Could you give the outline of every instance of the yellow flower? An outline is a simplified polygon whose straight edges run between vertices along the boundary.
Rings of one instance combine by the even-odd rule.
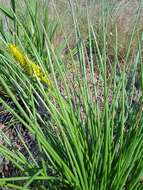
[[[44,74],[46,73],[43,73],[42,69],[39,67],[41,66],[39,66],[32,61],[27,58],[26,61],[27,64],[25,65],[25,69],[30,76],[31,74],[31,76],[39,78],[40,81],[46,84],[51,87],[51,82],[48,78],[48,73]]]
[[[42,69],[35,63],[27,57],[13,44],[9,44],[8,47],[10,53],[12,54],[16,61],[18,61],[23,68],[28,74],[34,78],[38,77],[40,81],[46,84],[48,84],[49,87],[51,87],[51,82],[48,77],[48,73],[43,73]]]
[[[17,61],[22,65],[22,66],[26,64],[25,59],[25,57],[23,53],[13,44],[9,44],[8,47],[9,51],[13,56],[16,60]]]

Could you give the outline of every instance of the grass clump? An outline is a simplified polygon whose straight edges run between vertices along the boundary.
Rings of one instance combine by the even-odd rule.
[[[20,147],[16,146],[13,139],[4,137],[3,141],[0,145],[0,155],[10,162],[12,167],[17,168],[12,172],[10,177],[4,172],[0,180],[0,184],[1,188],[30,190],[63,189],[92,190],[105,190],[109,189],[114,190],[131,190],[142,189],[143,161],[143,101],[142,97],[143,81],[142,52],[142,42],[143,36],[142,32],[138,33],[138,26],[135,22],[123,55],[120,53],[119,38],[119,31],[115,21],[113,26],[114,34],[114,39],[112,40],[109,30],[111,15],[118,7],[113,3],[109,4],[104,1],[98,3],[100,19],[98,23],[94,23],[90,16],[89,6],[85,4],[86,15],[85,19],[86,27],[86,32],[82,30],[79,18],[79,13],[76,6],[71,1],[69,4],[69,11],[72,18],[73,28],[69,35],[64,28],[64,23],[55,6],[55,10],[56,19],[54,27],[49,23],[54,21],[48,17],[47,6],[42,13],[37,7],[38,1],[34,3],[27,1],[23,4],[24,10],[20,15],[18,5],[15,1],[11,1],[11,9],[8,10],[1,8],[7,22],[5,27],[2,19],[1,37],[0,70],[0,85],[6,95],[0,96],[0,103],[12,116],[10,123],[7,123],[8,128],[14,130],[16,137],[19,141]],[[53,86],[46,85],[33,69],[29,72],[25,72],[21,66],[25,63],[25,54],[35,64],[42,74],[47,72]],[[12,56],[7,49],[9,43],[15,44],[14,48],[19,47],[24,53],[20,54],[20,59]],[[57,47],[54,40],[59,32],[63,36],[61,44]],[[141,3],[138,8],[138,12],[135,21],[139,21],[141,10]],[[24,137],[25,130],[32,144],[32,146]],[[135,48],[132,52],[132,44],[135,43]],[[26,62],[30,68],[31,63]],[[0,134],[4,134],[2,128]],[[13,104],[9,104],[8,99]]]

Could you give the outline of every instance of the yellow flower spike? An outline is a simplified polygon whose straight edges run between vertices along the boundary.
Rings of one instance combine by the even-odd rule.
[[[8,47],[9,50],[11,54],[12,54],[16,61],[18,61],[23,68],[28,74],[34,78],[36,78],[36,77],[42,82],[46,84],[50,87],[52,87],[52,84],[48,77],[48,74],[43,73],[42,69],[35,63],[24,55],[15,45],[11,44],[9,44]]]
[[[9,52],[12,54],[16,61],[18,61],[21,65],[25,65],[26,63],[24,54],[13,44],[9,44],[8,47]]]
[[[49,87],[51,87],[51,83],[49,79],[48,80],[48,76],[47,72],[46,74],[42,72],[42,68],[41,70],[40,66],[37,65],[32,61],[28,59],[27,60],[27,67],[25,69],[27,72],[28,73],[34,77],[40,78],[39,79],[40,81],[46,84],[48,84]]]

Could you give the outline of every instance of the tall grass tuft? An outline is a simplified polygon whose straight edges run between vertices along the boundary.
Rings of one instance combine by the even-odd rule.
[[[4,142],[0,144],[0,155],[10,162],[12,166],[16,168],[16,173],[13,172],[11,177],[5,176],[0,177],[0,187],[3,188],[28,190],[64,189],[85,190],[126,190],[141,190],[143,187],[142,183],[143,169],[143,103],[142,95],[143,85],[142,48],[143,33],[137,34],[137,25],[134,25],[125,53],[121,60],[119,53],[119,32],[115,22],[113,27],[114,33],[114,39],[112,43],[113,58],[109,51],[109,47],[107,42],[110,34],[108,29],[112,11],[117,8],[104,1],[99,4],[100,8],[100,23],[98,26],[92,23],[89,13],[88,4],[85,8],[87,28],[87,35],[84,37],[78,18],[77,6],[70,2],[70,14],[72,18],[73,26],[72,37],[74,34],[74,47],[70,42],[70,33],[67,37],[62,20],[55,6],[55,14],[57,18],[54,26],[49,24],[47,8],[44,9],[42,16],[37,6],[38,1],[34,4],[25,1],[24,9],[27,14],[20,14],[16,5],[16,1],[12,1],[12,9],[9,10],[1,9],[7,20],[7,28],[2,24],[1,36],[0,67],[0,85],[12,102],[12,105],[7,103],[7,99],[3,96],[0,97],[0,103],[13,117],[20,125],[30,135],[34,142],[32,147],[25,141],[20,128],[14,127],[18,139],[25,151],[24,152],[13,145],[13,141],[4,137]],[[34,78],[27,73],[15,58],[8,52],[7,45],[13,42],[18,47],[39,67],[44,74],[48,72],[52,87],[48,86],[36,76]],[[56,33],[58,28],[64,37],[61,45],[57,49],[54,45],[53,37]],[[136,37],[136,49],[131,55],[133,38]],[[137,15],[136,20],[137,22],[140,12],[140,7]],[[15,36],[11,31],[12,26]]]

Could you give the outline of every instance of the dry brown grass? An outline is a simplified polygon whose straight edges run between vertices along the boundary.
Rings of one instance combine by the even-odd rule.
[[[133,39],[131,47],[130,55],[132,55],[132,53],[136,51],[137,47],[138,39],[143,31],[143,23],[142,19],[143,13],[143,2],[141,5],[138,0],[131,0],[133,1],[123,0],[120,1],[116,0],[112,0],[112,4],[111,2],[110,5],[111,7],[114,3],[114,7],[111,12],[109,17],[107,18],[106,16],[106,21],[108,26],[107,33],[107,46],[109,54],[109,55],[113,56],[115,52],[114,51],[115,42],[116,34],[116,29],[117,27],[118,45],[118,50],[119,58],[122,58],[121,59],[125,56],[130,38],[135,25],[136,25],[136,34]],[[87,7],[88,9],[89,19],[92,24],[97,28],[99,28],[101,23],[101,9],[100,4],[92,1],[83,0],[79,0],[78,3],[78,9],[74,9],[77,10],[75,14],[80,26],[81,31],[84,39],[86,39],[88,35],[87,16]],[[71,35],[70,45],[73,47],[75,43],[75,40],[72,34],[74,32],[71,9],[68,1],[62,0],[58,0],[60,1],[52,0],[54,1],[50,1],[50,12],[51,18],[55,18],[56,16],[55,11],[55,7],[58,13],[62,23],[63,27],[64,30],[67,36]],[[54,42],[53,42],[57,48],[58,44],[62,43],[64,37],[61,31],[62,30],[58,30],[55,36]],[[71,0],[72,4],[75,8],[76,7],[76,2],[75,0]],[[137,20],[137,15],[140,8],[140,13],[138,18]],[[65,12],[66,10],[67,12],[66,16],[63,16]],[[53,7],[53,2],[55,2],[55,6],[54,5]]]

